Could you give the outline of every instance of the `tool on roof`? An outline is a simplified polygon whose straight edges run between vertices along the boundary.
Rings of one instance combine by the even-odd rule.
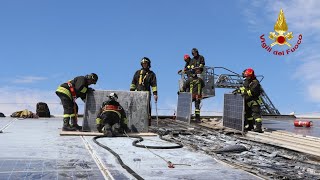
[[[156,115],[157,127],[158,127],[159,122],[158,118],[158,114],[157,101],[155,101]]]

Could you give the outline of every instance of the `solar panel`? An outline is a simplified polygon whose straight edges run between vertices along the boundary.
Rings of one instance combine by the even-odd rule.
[[[191,93],[185,92],[180,92],[178,96],[178,104],[177,111],[176,120],[182,121],[187,123],[190,124],[191,113],[192,109],[192,98]]]
[[[223,119],[223,126],[242,131],[244,130],[244,101],[243,97],[239,94],[224,94],[224,100]]]
[[[129,128],[135,132],[148,132],[148,101],[149,93],[145,91],[121,91],[103,90],[105,91],[99,90],[95,91],[87,94],[87,98],[86,100],[84,113],[83,130],[86,131],[97,131],[96,126],[96,120],[97,114],[101,106],[104,101],[108,100],[107,96],[114,91],[118,96],[118,101],[124,109],[126,113],[129,122],[128,124]]]
[[[38,160],[32,159],[0,159],[0,179],[102,179],[104,178],[100,171],[98,167],[93,160],[88,161],[82,160],[60,160],[42,159]]]

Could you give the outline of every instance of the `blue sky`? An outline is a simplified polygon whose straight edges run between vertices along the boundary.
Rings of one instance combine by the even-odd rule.
[[[159,94],[159,113],[172,113],[177,103],[178,76],[177,72],[184,64],[183,58],[184,54],[191,54],[191,49],[195,47],[199,49],[200,54],[204,56],[208,66],[222,66],[241,73],[244,68],[252,67],[259,74],[264,75],[263,86],[269,97],[282,114],[287,114],[293,111],[299,114],[319,112],[320,93],[320,56],[319,51],[320,33],[320,0],[274,1],[259,0],[223,1],[202,0],[150,1],[144,0],[132,1],[128,0],[118,1],[79,1],[71,0],[65,1],[41,0],[21,1],[0,1],[0,57],[1,61],[0,82],[0,112],[10,114],[14,111],[26,108],[35,111],[35,104],[40,101],[47,102],[53,114],[62,114],[62,108],[54,92],[58,85],[76,76],[96,72],[99,76],[99,81],[93,88],[97,89],[120,90],[128,90],[134,73],[140,67],[140,59],[145,56],[149,57],[152,62],[152,70],[157,74]],[[259,37],[263,34],[267,37],[273,29],[281,7],[284,11],[288,26],[294,37],[289,43],[295,44],[299,33],[303,35],[302,43],[296,52],[286,56],[278,57],[262,49]],[[223,89],[216,89],[216,97],[203,101],[202,110],[211,113],[222,112],[223,100],[223,93],[232,91]],[[268,44],[272,43],[271,39],[267,39]]]

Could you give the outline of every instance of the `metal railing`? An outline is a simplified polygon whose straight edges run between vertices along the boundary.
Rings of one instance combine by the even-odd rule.
[[[215,97],[215,88],[226,88],[235,89],[240,87],[243,83],[243,79],[242,74],[239,74],[235,72],[224,67],[211,67],[205,66],[203,71],[201,75],[200,76],[204,81],[205,82],[205,86],[203,89],[203,98]],[[280,112],[278,110],[267,95],[265,91],[263,90],[261,94],[262,102],[261,106],[262,114],[265,115],[280,115]],[[181,75],[181,79],[179,81],[179,87],[181,91],[183,85],[188,78],[188,74],[191,72],[183,72],[179,73]],[[258,75],[256,76],[260,83],[264,78],[264,75]],[[225,73],[217,74],[213,74],[218,71],[225,71]]]

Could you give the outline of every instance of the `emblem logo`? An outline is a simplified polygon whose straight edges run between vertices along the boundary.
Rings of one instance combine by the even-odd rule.
[[[292,32],[285,33],[288,31],[288,28],[284,14],[282,9],[281,9],[277,20],[274,26],[274,31],[276,32],[270,32],[269,38],[274,41],[270,46],[272,47],[277,44],[278,45],[286,45],[290,47],[291,47],[291,44],[288,43],[287,40],[291,40],[293,37]]]
[[[287,45],[284,47],[288,47],[291,49],[283,50],[273,50],[273,54],[281,56],[286,55],[297,50],[302,41],[302,34],[298,35],[298,40],[295,46],[291,48],[291,44],[287,41],[289,41],[294,38],[293,33],[291,32],[287,32],[288,30],[288,25],[287,25],[283,10],[281,9],[276,22],[274,26],[274,32],[270,32],[269,34],[269,38],[273,41],[270,45],[271,46],[267,45],[264,36],[264,34],[260,36],[261,44],[262,48],[266,49],[269,52],[271,52],[273,47],[276,45],[282,46]]]

